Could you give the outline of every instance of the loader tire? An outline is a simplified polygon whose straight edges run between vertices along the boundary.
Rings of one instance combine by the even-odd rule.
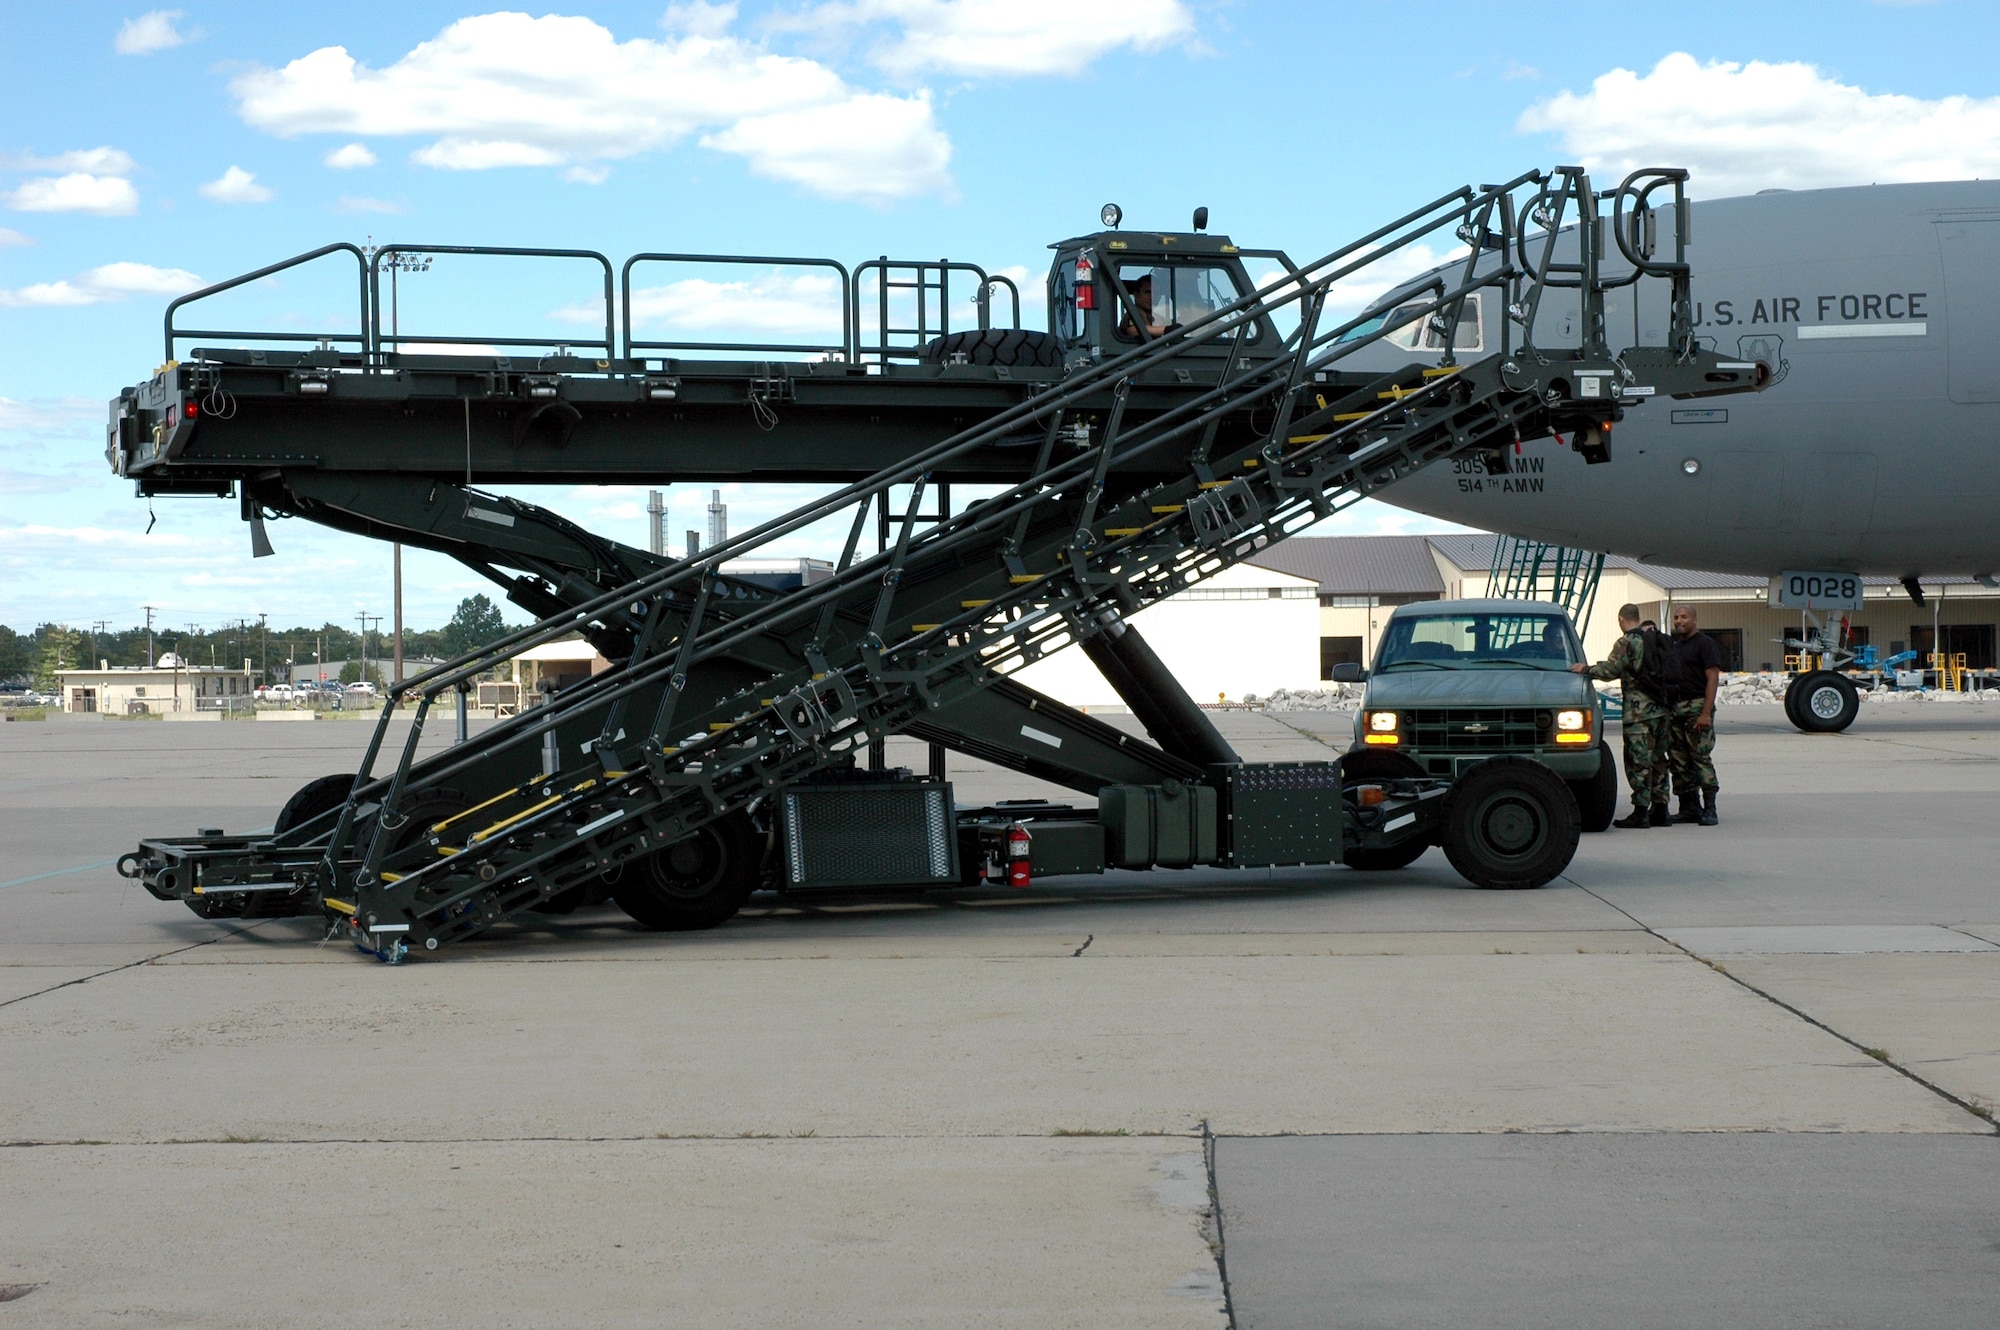
[[[964,355],[969,364],[1033,367],[1056,367],[1062,364],[1061,341],[1052,334],[1034,330],[1012,329],[985,329],[951,333],[932,340],[924,347],[924,361],[936,364],[952,363],[954,355]]]
[[[1545,765],[1523,756],[1499,756],[1470,767],[1447,793],[1443,815],[1443,846],[1452,866],[1471,883],[1488,889],[1529,889],[1539,887],[1558,876],[1570,863],[1580,840],[1580,816],[1576,801],[1567,784]]]
[[[646,928],[663,931],[691,931],[716,927],[737,913],[759,882],[762,843],[747,815],[737,812],[709,823],[682,839],[628,864],[613,892],[613,899],[628,915]]]

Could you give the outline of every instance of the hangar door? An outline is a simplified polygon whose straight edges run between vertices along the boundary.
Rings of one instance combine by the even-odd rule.
[[[1969,403],[2000,403],[2000,219],[1964,221],[1941,221],[1936,225],[1945,276],[1949,369],[1949,395],[1953,401]]]

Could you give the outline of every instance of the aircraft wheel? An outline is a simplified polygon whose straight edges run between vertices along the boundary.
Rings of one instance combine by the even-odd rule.
[[[1844,731],[1857,716],[1860,705],[1858,688],[1846,676],[1829,671],[1814,671],[1801,678],[1788,689],[1787,699],[1796,693],[1799,700],[1789,706],[1790,717],[1798,728],[1809,733],[1831,733]]]
[[[758,884],[760,875],[760,840],[747,815],[738,812],[707,824],[681,840],[627,864],[612,897],[627,914],[647,928],[664,931],[690,931],[715,927],[736,914]]]
[[[1453,867],[1472,884],[1490,889],[1530,889],[1546,884],[1568,867],[1581,837],[1578,805],[1567,784],[1541,763],[1519,756],[1500,756],[1467,769],[1447,794],[1443,814],[1443,847]]]
[[[1784,694],[1781,699],[1787,721],[1797,729],[1805,730],[1806,726],[1800,718],[1798,708],[1803,695],[1802,685],[1804,676],[1795,676],[1789,680]]]
[[[1591,778],[1567,783],[1578,804],[1582,832],[1599,833],[1609,828],[1616,812],[1618,789],[1618,771],[1608,742],[1601,739],[1598,748],[1601,760],[1597,774]]]

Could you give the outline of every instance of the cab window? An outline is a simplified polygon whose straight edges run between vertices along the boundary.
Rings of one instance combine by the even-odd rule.
[[[1118,278],[1132,298],[1149,333],[1156,336],[1206,316],[1241,297],[1229,268],[1188,264],[1147,264],[1126,262],[1118,266]],[[1131,310],[1118,301],[1116,331],[1121,340],[1139,341]],[[1245,340],[1255,340],[1259,325],[1251,323]]]
[[[1052,326],[1059,336],[1068,341],[1077,341],[1086,334],[1086,311],[1078,305],[1075,295],[1075,281],[1076,263],[1073,256],[1063,261],[1058,265]]]
[[[1410,350],[1440,351],[1444,349],[1443,334],[1430,327],[1428,317],[1415,317],[1429,302],[1419,302],[1399,306],[1387,316],[1386,322],[1392,326],[1408,319],[1383,338],[1387,343]],[[1483,352],[1483,293],[1474,292],[1466,297],[1463,315],[1457,329],[1453,348],[1456,352]]]

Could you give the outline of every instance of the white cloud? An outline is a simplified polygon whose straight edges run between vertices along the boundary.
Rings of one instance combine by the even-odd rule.
[[[226,204],[257,204],[271,201],[275,192],[265,186],[257,184],[255,174],[231,164],[220,178],[198,186],[198,192],[213,201]]]
[[[900,33],[876,50],[874,58],[881,67],[906,76],[928,71],[974,76],[1075,74],[1106,53],[1125,45],[1150,52],[1193,35],[1193,17],[1182,0],[1095,0],[1086,6],[1067,0],[839,0],[807,10],[793,25],[825,28],[886,22],[896,25]]]
[[[175,21],[185,16],[183,10],[155,10],[135,18],[126,20],[115,38],[115,48],[118,53],[128,55],[144,55],[182,45],[190,39],[175,28]]]
[[[1664,57],[1647,75],[1617,68],[1595,79],[1586,94],[1564,93],[1529,108],[1518,120],[1519,131],[1558,134],[1565,149],[1611,183],[1640,166],[1685,166],[1691,170],[1690,192],[1712,197],[1777,187],[1798,188],[2000,176],[2000,98],[1949,97],[1933,100],[1870,92],[1836,81],[1808,63],[1707,62],[1679,52]]]
[[[73,432],[80,426],[101,426],[104,419],[103,402],[77,397],[23,400],[0,396],[0,432],[30,435],[62,434]]]
[[[30,237],[9,228],[0,227],[0,248],[29,246],[35,243]]]
[[[24,171],[77,172],[127,177],[136,170],[136,162],[127,152],[107,146],[100,146],[92,149],[68,151],[51,157],[41,157],[30,154],[0,160],[0,164]]]
[[[799,184],[829,197],[883,202],[907,196],[950,194],[950,141],[934,122],[927,92],[907,99],[884,94],[861,94],[831,105],[746,118],[701,140],[702,145],[747,157],[755,174]]]
[[[362,196],[342,196],[335,205],[335,211],[347,214],[376,214],[399,215],[406,211],[405,206],[398,201]]]
[[[843,287],[838,277],[830,272],[775,270],[742,280],[718,281],[696,277],[656,286],[634,288],[630,315],[634,331],[675,333],[677,340],[722,340],[713,334],[730,333],[742,340],[836,341],[841,330]],[[602,326],[602,304],[582,304],[553,311],[553,316],[564,321]]]
[[[231,83],[244,121],[282,138],[310,133],[427,138],[412,160],[438,169],[479,170],[510,166],[592,168],[706,133],[709,146],[748,157],[752,170],[839,197],[883,198],[940,188],[950,146],[935,125],[929,99],[863,93],[815,61],[772,54],[723,32],[728,6],[677,9],[678,30],[661,39],[620,40],[589,18],[496,13],[461,19],[383,69],[361,65],[342,47],[320,48],[278,69],[256,68]],[[803,151],[785,135],[808,132],[814,145]],[[843,126],[840,140],[816,127],[829,119]]]
[[[369,167],[377,163],[377,156],[365,144],[353,142],[334,150],[324,158],[324,164],[331,169],[348,170]]]
[[[737,16],[738,6],[734,3],[709,3],[705,0],[688,0],[688,2],[670,4],[659,23],[667,31],[705,37],[719,37],[724,35]]]
[[[18,211],[41,212],[82,212],[105,216],[129,215],[137,210],[138,193],[131,183],[122,177],[77,172],[61,176],[30,179],[5,195],[8,207]]]
[[[74,307],[121,300],[130,295],[178,295],[205,285],[201,278],[184,270],[123,261],[99,266],[75,278],[36,284],[13,290],[0,289],[0,307]]]

